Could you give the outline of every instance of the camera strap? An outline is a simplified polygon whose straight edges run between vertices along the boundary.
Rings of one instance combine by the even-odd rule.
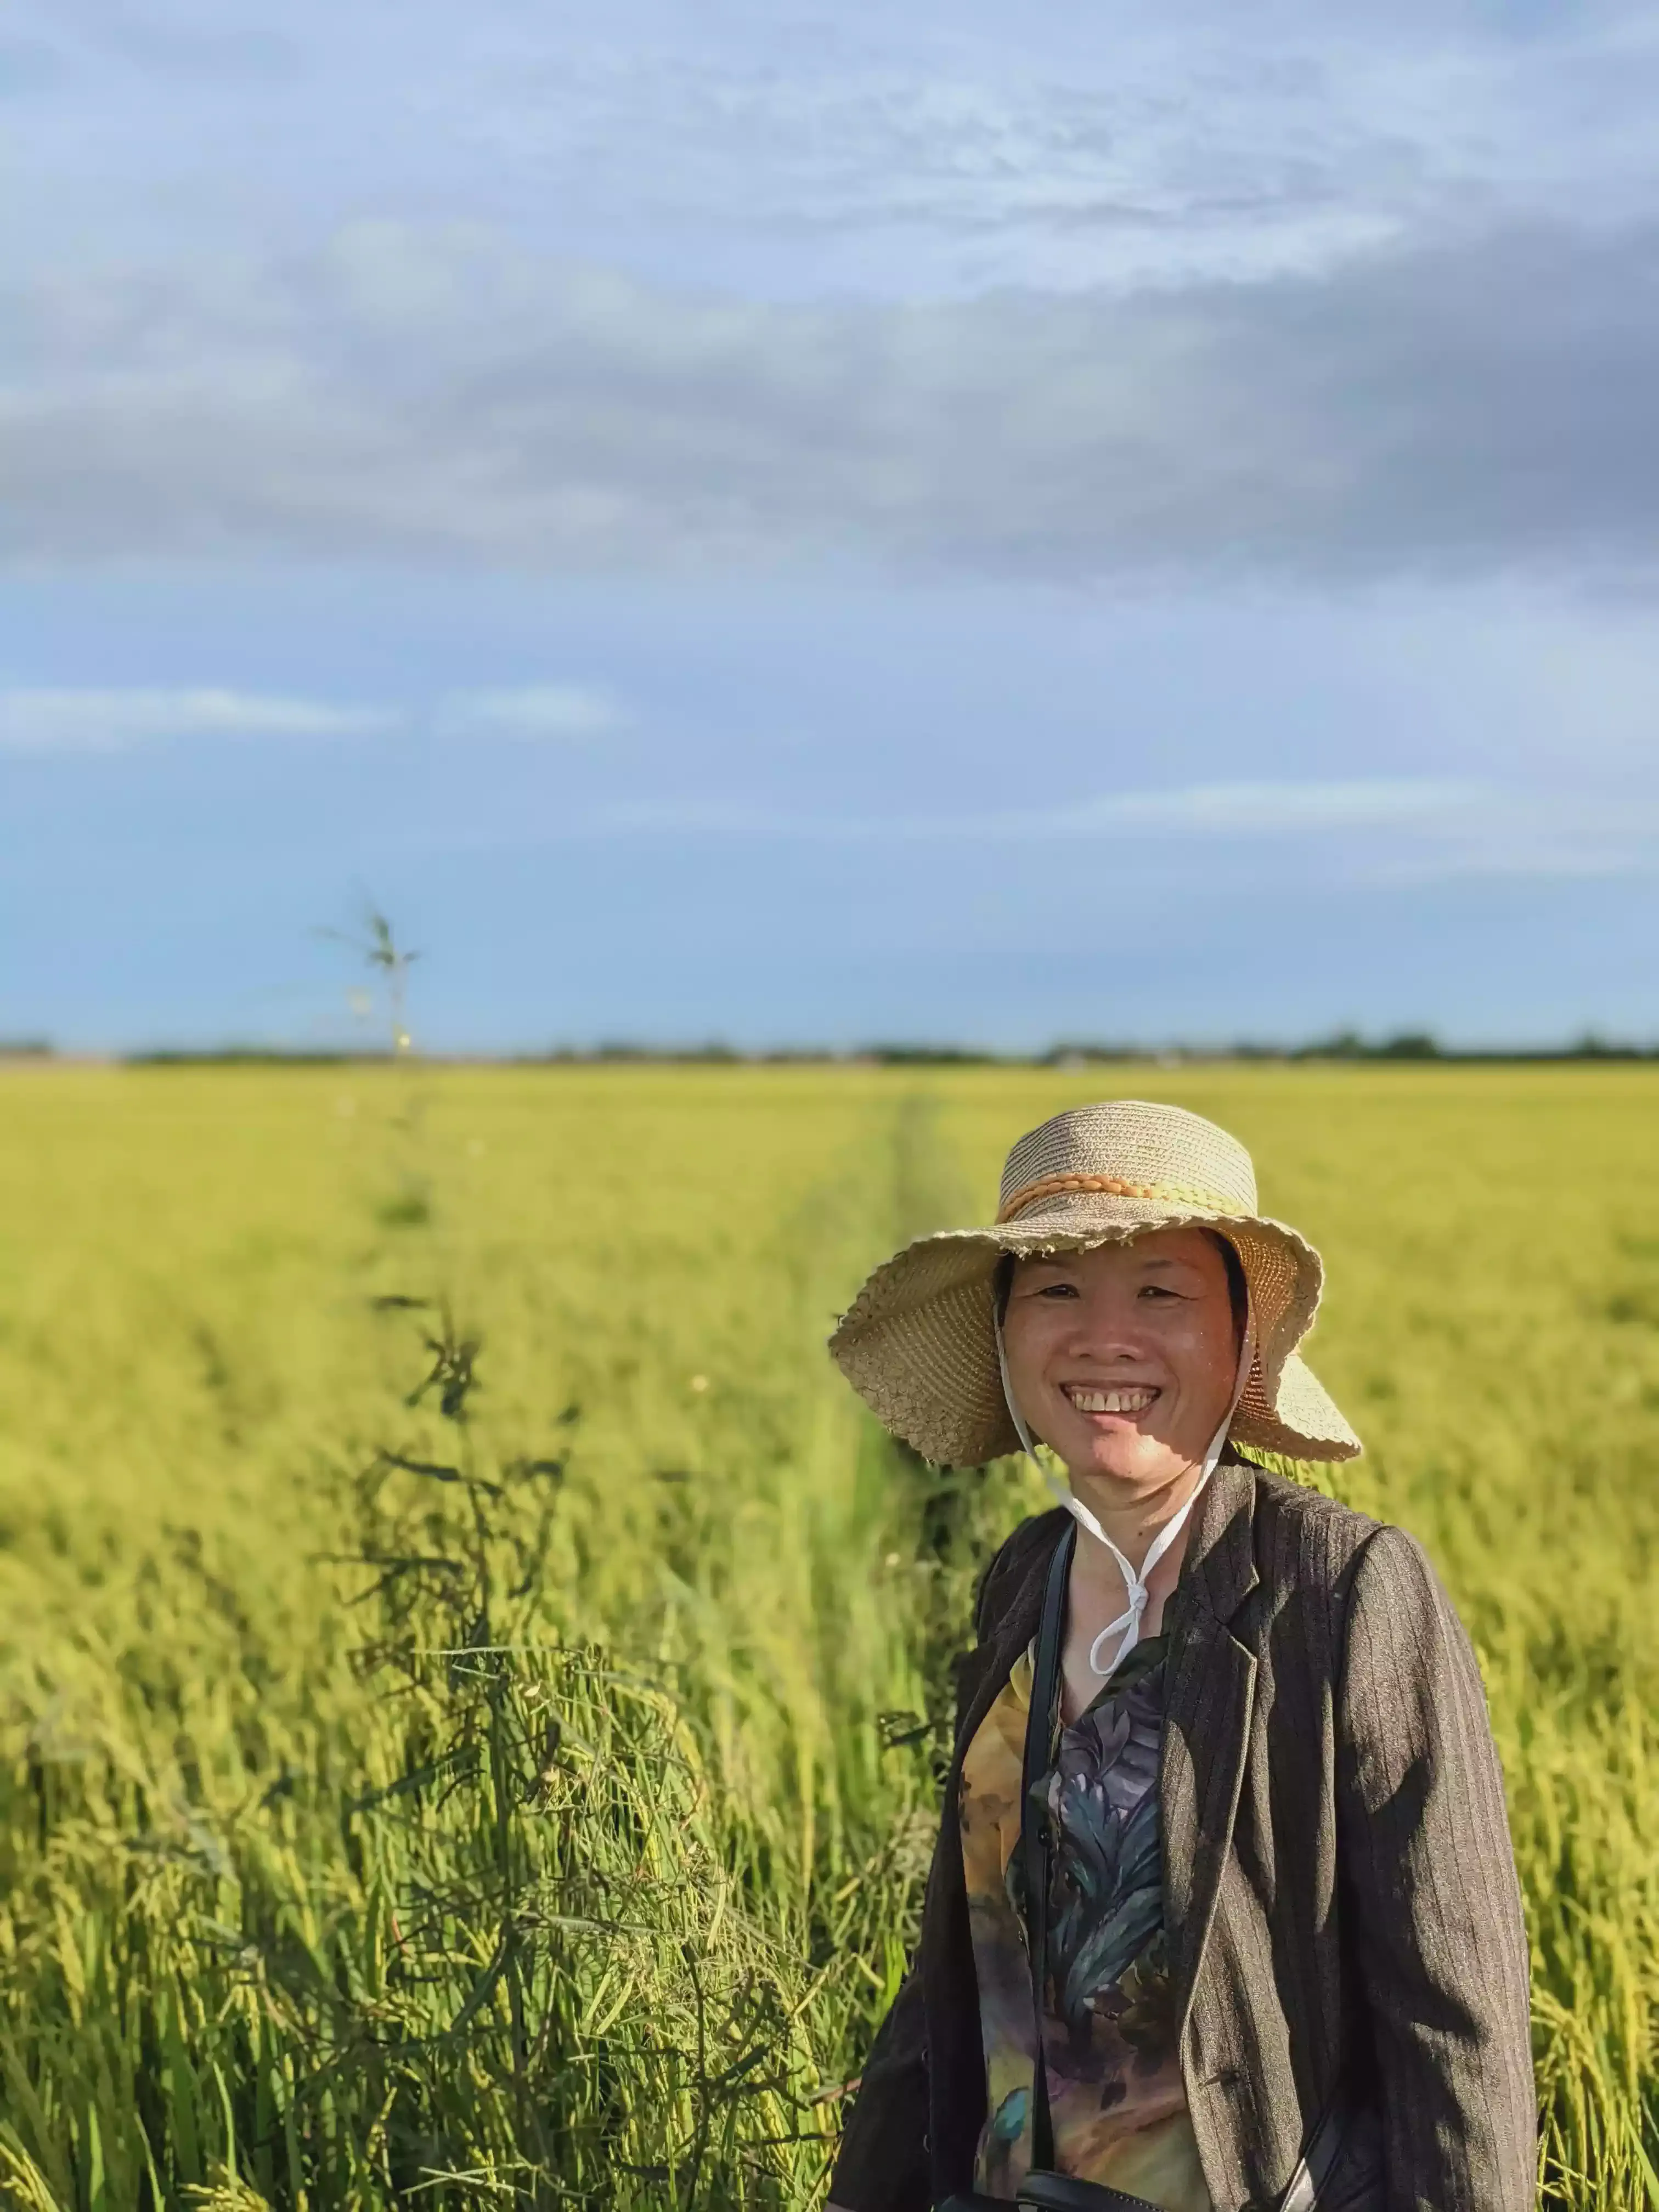
[[[1046,1585],[1035,1656],[1031,1696],[1024,1747],[1020,1838],[1033,2008],[1035,2056],[1031,2111],[1032,2166],[1042,2171],[1053,2168],[1054,2151],[1043,2032],[1049,1887],[1048,1822],[1035,1802],[1034,1792],[1049,1767],[1056,1715],[1069,1571],[1076,1544],[1076,1523],[1068,1524],[1056,1549]]]

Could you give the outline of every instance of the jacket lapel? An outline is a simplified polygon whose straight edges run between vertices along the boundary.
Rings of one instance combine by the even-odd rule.
[[[1184,2031],[1212,1924],[1238,1802],[1255,1693],[1256,1662],[1228,1625],[1259,1579],[1254,1556],[1255,1474],[1246,1464],[1229,1462],[1217,1468],[1195,1510],[1182,1577],[1170,1607],[1177,1649],[1168,1690],[1159,1782],[1163,1832],[1165,1911],[1176,2021]]]

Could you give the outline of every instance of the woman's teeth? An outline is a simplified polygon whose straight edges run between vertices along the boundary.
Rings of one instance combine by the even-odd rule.
[[[1159,1395],[1156,1389],[1143,1387],[1109,1390],[1088,1389],[1078,1386],[1063,1386],[1066,1395],[1077,1410],[1087,1413],[1135,1414],[1147,1410]]]

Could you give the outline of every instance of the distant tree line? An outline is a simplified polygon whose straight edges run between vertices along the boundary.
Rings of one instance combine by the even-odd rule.
[[[1030,1066],[1072,1069],[1098,1065],[1170,1065],[1186,1061],[1527,1063],[1632,1062],[1659,1060],[1659,1041],[1644,1045],[1589,1032],[1558,1046],[1472,1047],[1443,1042],[1427,1030],[1406,1030],[1373,1037],[1346,1029],[1296,1044],[1245,1037],[1228,1042],[1175,1042],[1160,1045],[1096,1040],[1059,1040],[1042,1052],[1024,1054],[945,1042],[879,1041],[845,1049],[811,1046],[746,1050],[718,1040],[685,1045],[611,1039],[589,1046],[560,1045],[538,1052],[493,1054],[424,1054],[428,1060],[523,1066],[619,1064],[697,1065],[866,1065],[905,1066]],[[369,1064],[394,1057],[388,1049],[323,1048],[228,1043],[210,1048],[159,1047],[119,1055],[126,1065],[323,1066]],[[54,1049],[46,1039],[0,1040],[0,1060],[50,1059]]]

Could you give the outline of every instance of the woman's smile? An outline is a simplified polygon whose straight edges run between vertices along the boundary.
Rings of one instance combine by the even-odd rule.
[[[1059,1385],[1061,1391],[1077,1412],[1086,1416],[1137,1416],[1150,1410],[1163,1394],[1158,1386],[1121,1384],[1114,1386],[1068,1382]]]

